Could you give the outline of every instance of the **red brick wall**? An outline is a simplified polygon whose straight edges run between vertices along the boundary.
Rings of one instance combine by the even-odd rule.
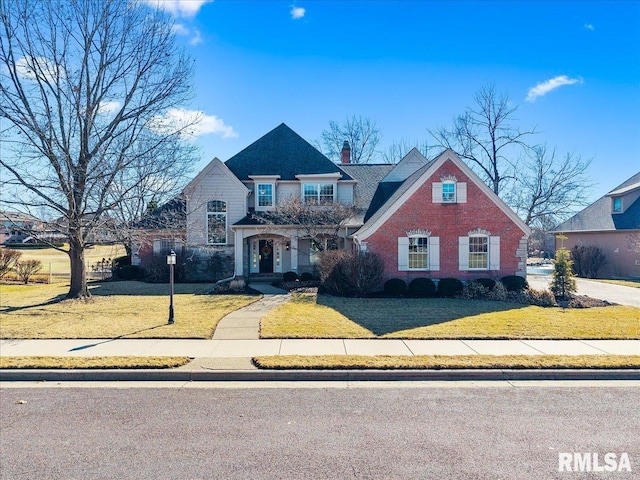
[[[518,268],[517,250],[523,231],[501,210],[452,162],[448,160],[395,212],[373,235],[363,240],[368,242],[368,249],[382,256],[385,266],[385,280],[391,278],[401,278],[408,282],[413,278],[424,277],[436,279],[450,277],[466,280],[484,277],[494,278],[515,274]],[[397,237],[407,237],[407,230],[423,229],[440,238],[440,271],[416,272],[398,271],[398,256]],[[458,237],[467,236],[469,232],[479,228],[489,231],[491,236],[500,236],[500,270],[478,271],[459,271],[458,266]],[[441,177],[446,175],[455,175],[457,182],[467,182],[467,203],[453,204],[432,204],[432,183],[441,181]]]

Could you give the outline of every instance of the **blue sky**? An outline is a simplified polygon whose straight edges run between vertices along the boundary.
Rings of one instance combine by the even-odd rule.
[[[205,117],[197,141],[203,156],[194,167],[194,174],[216,156],[224,161],[284,121],[307,140],[318,139],[330,120],[340,121],[353,114],[375,119],[382,134],[381,149],[402,138],[415,143],[430,140],[427,129],[450,125],[454,117],[472,104],[475,91],[492,82],[498,91],[507,92],[518,107],[516,117],[521,128],[536,127],[538,133],[532,141],[556,146],[558,153],[573,152],[593,161],[589,173],[596,185],[591,194],[594,200],[640,170],[640,1],[554,1],[492,2],[448,1],[306,1],[160,0],[160,5],[175,16],[177,34],[195,60],[195,98],[188,108],[202,111]]]

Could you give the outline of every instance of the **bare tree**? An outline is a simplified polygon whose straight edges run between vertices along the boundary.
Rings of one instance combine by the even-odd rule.
[[[19,261],[22,254],[21,252],[8,248],[0,248],[0,279],[1,279],[14,268]]]
[[[192,63],[176,45],[170,16],[139,1],[69,0],[62,2],[44,2],[33,0],[0,1],[0,118],[4,119],[0,132],[7,146],[0,162],[4,203],[31,209],[46,209],[52,218],[61,217],[54,225],[60,226],[69,244],[71,283],[67,298],[89,297],[84,261],[84,252],[92,233],[107,214],[123,203],[137,198],[144,191],[152,191],[160,185],[180,179],[188,156],[177,154],[196,119],[167,114],[189,100]]]
[[[329,130],[323,130],[321,137],[321,141],[316,141],[315,146],[334,162],[340,162],[342,149],[345,140],[348,140],[351,150],[350,162],[358,164],[370,162],[376,154],[376,149],[380,141],[380,131],[376,124],[376,121],[365,117],[352,115],[351,117],[347,117],[341,125],[335,121],[329,121]]]
[[[492,189],[499,196],[506,190],[506,183],[515,180],[516,162],[529,147],[527,143],[528,137],[535,133],[535,129],[522,130],[514,125],[517,106],[512,104],[507,93],[496,93],[494,85],[488,85],[481,88],[474,97],[474,106],[467,109],[465,113],[455,118],[451,129],[443,127],[428,131],[442,148],[450,148],[457,152],[461,157],[469,162],[471,166]]]
[[[530,157],[521,167],[515,186],[504,199],[511,205],[528,226],[539,225],[541,221],[548,224],[550,219],[554,219],[556,224],[570,215],[579,206],[588,205],[588,193],[592,185],[587,176],[587,171],[591,161],[583,161],[580,156],[569,152],[563,157],[556,156],[556,150],[545,145],[541,145],[532,148]]]
[[[416,148],[428,159],[434,147],[429,145],[427,141],[420,141],[412,142],[404,138],[390,144],[381,154],[382,163],[395,164],[401,160],[414,148]]]
[[[301,232],[301,237],[308,238],[319,252],[327,250],[338,237],[338,233],[345,227],[349,219],[353,218],[358,212],[352,205],[337,203],[322,205],[312,202],[305,202],[297,196],[282,200],[273,210],[265,212],[257,212],[253,215],[263,224],[278,228],[287,227],[294,227]]]

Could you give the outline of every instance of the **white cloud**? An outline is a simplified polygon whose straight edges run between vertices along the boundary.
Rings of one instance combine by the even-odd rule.
[[[305,16],[306,10],[305,8],[292,6],[291,11],[290,9],[291,18],[295,20],[303,18]]]
[[[203,42],[203,38],[200,31],[196,29],[192,30],[186,27],[184,24],[176,23],[173,27],[173,31],[176,35],[183,36],[192,36],[189,40],[189,44],[193,46],[197,45]]]
[[[186,36],[190,34],[190,30],[181,23],[177,23],[173,25],[172,30],[174,34],[182,36]]]
[[[121,107],[121,103],[117,101],[109,101],[105,102],[102,102],[99,107],[98,110],[99,113],[112,113],[119,109]]]
[[[591,31],[595,31],[595,28],[593,24],[586,24],[585,23],[584,28]]]
[[[60,66],[58,66],[53,62],[44,57],[21,57],[16,63],[16,71],[18,75],[24,79],[31,80],[35,80],[39,76],[44,80],[48,82],[53,82],[58,78],[64,78],[66,74],[65,70]]]
[[[201,34],[199,30],[195,29],[197,30],[194,30],[192,38],[189,40],[189,44],[194,46],[199,44],[203,42],[203,39]]]
[[[209,134],[215,134],[220,136],[224,139],[239,137],[231,126],[225,124],[223,120],[214,115],[207,115],[202,111],[177,108],[172,108],[167,111],[165,115],[154,117],[150,123],[149,128],[159,133],[169,133],[181,129],[185,129],[185,136],[193,138]]]
[[[570,78],[565,75],[561,75],[537,84],[536,86],[529,89],[527,96],[525,100],[529,102],[534,102],[536,98],[541,97],[554,90],[562,86],[567,85],[582,84],[583,80],[580,78]]]
[[[164,10],[177,17],[185,17],[190,18],[195,16],[203,5],[213,2],[213,0],[142,0],[147,4],[154,8]]]

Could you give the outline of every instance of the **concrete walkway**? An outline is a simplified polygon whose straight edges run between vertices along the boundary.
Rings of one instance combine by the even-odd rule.
[[[608,301],[616,304],[640,307],[640,289],[638,288],[612,284],[590,279],[576,278],[577,292],[580,295],[585,295],[594,298]],[[548,289],[551,281],[551,275],[533,274],[528,274],[527,279],[530,286],[537,289]]]
[[[250,287],[264,294],[263,298],[256,302],[233,312],[221,319],[214,333],[213,340],[255,340],[259,339],[260,321],[267,312],[289,300],[290,294],[286,291],[272,286],[266,283],[252,283]]]
[[[76,339],[72,340],[0,340],[0,355],[5,356],[186,356],[200,358],[247,358],[266,355],[478,355],[589,355],[593,354],[640,355],[640,340],[413,340],[379,339],[318,339],[312,340],[296,339],[227,340],[147,339]]]

